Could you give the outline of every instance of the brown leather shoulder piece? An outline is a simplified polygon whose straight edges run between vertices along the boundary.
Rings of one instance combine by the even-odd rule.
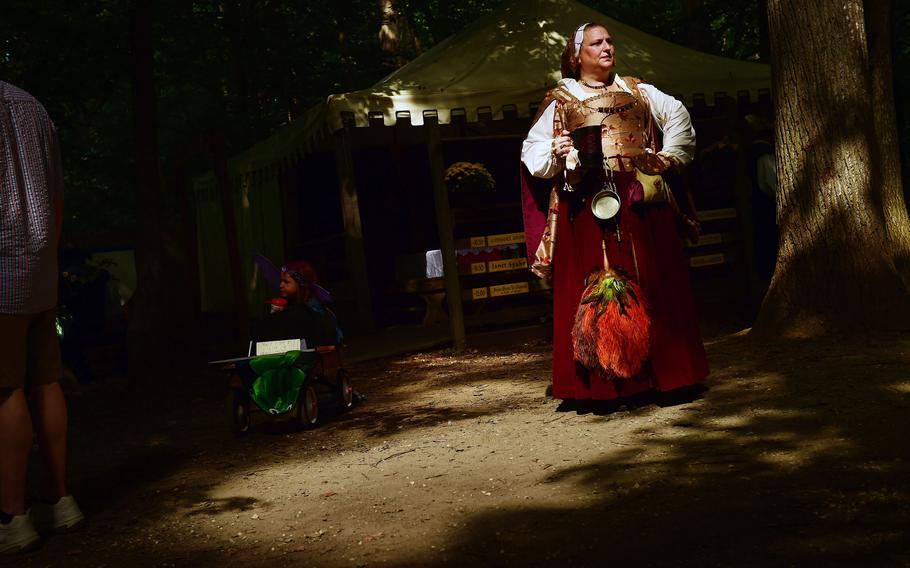
[[[577,100],[577,99],[564,85],[560,85],[550,91],[553,93],[553,94],[560,102],[565,103]]]
[[[560,85],[547,92],[538,109],[536,114],[530,124],[536,124],[544,112],[553,101],[557,101],[557,112],[555,118],[555,122],[562,123],[562,112],[560,112],[560,107],[577,100],[566,87]]]
[[[538,109],[536,114],[530,124],[535,124],[550,104],[555,100],[561,104],[565,104],[575,98],[564,86],[560,85],[546,92],[546,94]]]
[[[642,79],[635,77],[621,77],[626,83],[632,91],[633,95],[637,98],[641,99],[645,99],[646,104],[647,102],[646,97],[643,96],[639,88],[639,84],[643,83]]]
[[[555,89],[550,89],[546,94],[543,100],[539,106],[536,113],[531,122],[532,125],[536,123],[550,104],[556,97],[554,93]]]
[[[648,134],[646,144],[649,147],[655,152],[660,150],[658,139],[657,126],[653,119],[650,110],[650,100],[639,90],[639,85],[644,82],[641,78],[635,77],[622,77],[632,91],[633,95],[643,103],[648,110],[647,117],[647,130]]]

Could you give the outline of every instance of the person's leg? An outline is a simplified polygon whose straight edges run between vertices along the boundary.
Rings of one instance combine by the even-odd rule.
[[[67,438],[67,409],[62,389],[57,382],[32,385],[29,389],[34,426],[37,433],[44,467],[44,474],[41,487],[41,499],[33,502],[30,512],[31,519],[38,531],[45,534],[75,530],[84,524],[85,518],[74,498],[68,494],[66,479]]]
[[[27,463],[32,443],[32,423],[23,388],[0,390],[0,511],[13,516],[25,514],[25,496]]]
[[[44,467],[44,475],[41,490],[41,497],[50,502],[55,502],[61,497],[67,495],[65,476],[67,447],[67,411],[64,395],[58,382],[31,387],[29,392],[32,405],[34,426],[36,431]]]
[[[28,334],[28,360],[27,379],[29,399],[31,403],[33,424],[37,435],[44,466],[44,475],[41,492],[44,499],[50,502],[54,502],[67,494],[65,478],[67,446],[67,410],[63,392],[58,382],[62,374],[62,367],[59,341],[55,329],[56,309],[36,315],[30,326]]]
[[[32,443],[32,424],[24,389],[26,370],[27,331],[31,317],[27,315],[11,314],[0,314],[0,511],[13,516],[23,514],[25,509],[25,499],[27,462]]]

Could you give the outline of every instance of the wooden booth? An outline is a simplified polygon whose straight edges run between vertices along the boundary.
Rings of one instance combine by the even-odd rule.
[[[548,285],[528,271],[520,205],[519,162],[521,144],[547,88],[558,80],[559,53],[576,21],[603,21],[618,45],[621,74],[641,76],[687,103],[698,135],[699,156],[688,175],[704,227],[701,241],[687,247],[696,291],[703,306],[753,303],[761,284],[754,268],[748,146],[752,135],[743,118],[749,114],[770,118],[770,71],[766,66],[714,57],[654,38],[570,0],[510,1],[369,89],[332,97],[271,137],[228,162],[225,176],[208,176],[195,184],[200,231],[200,268],[204,310],[232,310],[233,297],[223,276],[229,255],[242,258],[244,292],[253,311],[267,297],[248,258],[257,251],[278,262],[302,257],[314,264],[324,284],[334,293],[340,321],[354,334],[403,326],[446,327],[455,346],[462,347],[469,331],[544,321],[550,313]],[[446,182],[446,171],[458,162],[483,166],[493,183],[481,188],[459,189]],[[239,238],[227,238],[230,217]]]

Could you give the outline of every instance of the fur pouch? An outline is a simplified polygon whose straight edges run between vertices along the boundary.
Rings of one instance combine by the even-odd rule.
[[[642,153],[631,158],[635,168],[636,179],[631,188],[630,197],[632,204],[641,203],[652,204],[668,201],[668,186],[661,174],[665,168],[664,164],[656,154],[650,153]]]

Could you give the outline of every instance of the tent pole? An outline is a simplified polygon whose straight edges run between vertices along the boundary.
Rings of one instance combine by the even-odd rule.
[[[463,351],[466,345],[465,328],[460,282],[456,260],[454,230],[447,189],[444,180],[444,161],[438,123],[434,121],[426,121],[425,126],[430,170],[436,213],[436,217],[443,260],[445,290],[448,301],[450,329],[455,351]]]
[[[374,327],[374,322],[371,304],[371,297],[363,241],[363,235],[353,161],[350,147],[348,130],[345,128],[334,134],[334,152],[339,181],[342,213],[345,236],[345,251],[350,280],[353,284],[357,314],[357,325],[360,331],[371,331]]]

